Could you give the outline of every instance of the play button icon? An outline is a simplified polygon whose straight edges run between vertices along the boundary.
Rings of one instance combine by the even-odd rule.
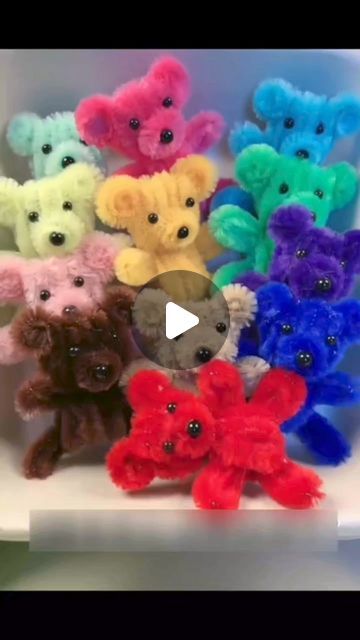
[[[230,327],[230,315],[227,300],[222,292],[207,278],[197,273],[179,270],[163,273],[149,281],[137,294],[132,312],[132,333],[135,344],[143,357],[162,367],[175,370],[186,370],[195,369],[212,359],[223,354],[225,349],[234,348],[234,342],[227,340]]]
[[[199,317],[176,304],[172,302],[168,302],[166,305],[166,328],[165,326],[166,338],[171,340],[179,336],[199,324]]]

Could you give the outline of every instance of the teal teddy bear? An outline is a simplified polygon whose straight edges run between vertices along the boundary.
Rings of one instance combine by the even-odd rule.
[[[10,147],[17,155],[29,157],[33,178],[38,179],[56,175],[68,166],[76,162],[96,165],[104,172],[105,167],[102,155],[96,147],[87,145],[80,137],[75,122],[74,113],[70,112],[55,113],[43,118],[34,113],[24,112],[13,117],[9,123],[6,136]]]
[[[235,175],[240,184],[253,196],[257,217],[235,205],[222,205],[211,213],[209,220],[210,229],[218,242],[226,248],[239,252],[245,258],[224,265],[214,273],[214,282],[219,287],[223,287],[248,271],[256,271],[266,275],[275,249],[274,243],[268,234],[269,217],[281,206],[296,204],[302,205],[311,211],[316,227],[324,227],[327,223],[330,213],[345,206],[357,194],[358,176],[355,168],[345,161],[326,168],[314,164],[307,160],[281,155],[267,144],[250,145],[237,158],[235,164]]]

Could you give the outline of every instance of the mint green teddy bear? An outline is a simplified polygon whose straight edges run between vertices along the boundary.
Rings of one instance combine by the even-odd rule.
[[[214,273],[214,282],[219,287],[223,287],[248,271],[254,271],[267,274],[275,248],[274,243],[267,233],[269,218],[281,205],[300,204],[312,211],[316,226],[322,227],[326,226],[330,213],[343,207],[352,200],[357,191],[358,177],[356,169],[346,162],[342,162],[329,167],[321,167],[306,160],[278,154],[273,148],[265,144],[257,144],[249,147],[239,154],[235,163],[235,175],[241,186],[253,195],[257,218],[247,211],[234,205],[223,205],[211,213],[209,223],[213,235],[220,244],[245,256],[242,260],[227,263]]]

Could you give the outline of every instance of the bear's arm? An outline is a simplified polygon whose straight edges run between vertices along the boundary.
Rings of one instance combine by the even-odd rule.
[[[191,153],[203,153],[220,141],[225,128],[224,120],[220,114],[213,112],[201,112],[189,120],[186,130],[185,143],[189,148]]]
[[[266,131],[262,131],[258,126],[247,121],[242,125],[237,125],[230,134],[229,139],[229,147],[234,156],[238,155],[243,150],[249,146],[255,144],[261,144],[263,143],[271,145],[270,137]]]
[[[158,272],[155,260],[153,256],[147,252],[140,249],[134,248],[125,248],[116,259],[115,264],[115,269],[116,275],[119,281],[130,286],[141,286],[145,284],[151,279],[157,276]]]
[[[239,252],[247,253],[255,247],[261,234],[259,221],[247,211],[239,207],[231,205],[224,205],[210,213],[209,226],[212,233],[215,238],[221,245]]]
[[[360,401],[360,377],[355,377],[343,372],[338,371],[328,375],[317,382],[312,383],[312,396],[315,404],[322,404],[332,406],[355,403]]]
[[[46,376],[41,375],[28,381],[21,386],[17,394],[16,401],[16,409],[25,420],[29,420],[35,415],[41,412],[45,412],[57,409],[61,407],[63,398],[56,390],[52,381]]]
[[[212,260],[218,257],[224,253],[224,247],[217,242],[212,233],[207,223],[203,223],[200,227],[199,233],[195,241],[196,246],[202,257],[204,261]]]

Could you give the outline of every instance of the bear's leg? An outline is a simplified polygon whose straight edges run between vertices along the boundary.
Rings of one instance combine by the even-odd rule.
[[[213,461],[207,465],[194,482],[192,493],[195,504],[202,509],[231,509],[233,510],[238,508],[242,491],[246,478],[246,470],[233,467],[225,467],[217,461]]]
[[[313,507],[324,495],[320,490],[322,481],[316,473],[309,469],[303,468],[299,465],[291,461],[287,461],[282,469],[273,474],[267,475],[258,475],[258,481],[266,493],[274,499],[278,503],[287,508],[294,509],[307,509]]]
[[[336,466],[346,461],[351,454],[351,447],[343,435],[333,427],[333,425],[324,417],[314,412],[303,425],[298,428],[296,432],[299,438],[313,454],[317,461],[324,464]]]
[[[43,479],[52,474],[57,463],[63,452],[60,435],[60,419],[58,414],[55,415],[55,425],[47,430],[28,450],[23,461],[23,469],[25,477],[29,479],[36,478]]]

